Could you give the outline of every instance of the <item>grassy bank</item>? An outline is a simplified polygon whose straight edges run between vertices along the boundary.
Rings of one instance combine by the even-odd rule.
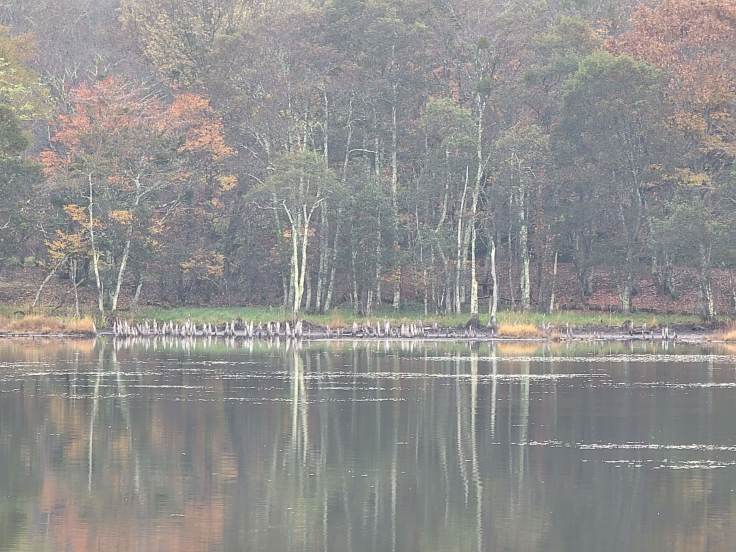
[[[571,328],[580,331],[610,330],[620,329],[628,320],[636,327],[686,327],[702,324],[698,315],[635,313],[629,314],[583,311],[562,311],[551,314],[504,311],[498,314],[498,335],[506,337],[534,338]],[[236,320],[263,322],[288,320],[292,318],[290,311],[281,308],[255,307],[186,307],[164,308],[145,307],[132,311],[121,311],[118,316],[133,323],[148,320],[181,323],[190,321],[196,324],[222,324]],[[0,305],[0,334],[88,334],[94,332],[95,324],[102,328],[105,322],[91,312],[81,318],[72,317],[70,312],[58,311],[37,311],[32,315],[22,315],[23,308],[10,305]],[[313,324],[333,328],[349,328],[354,323],[377,322],[387,320],[394,326],[422,321],[426,324],[435,324],[443,328],[461,328],[468,322],[468,313],[425,316],[421,310],[409,309],[398,311],[388,308],[377,311],[370,317],[358,316],[349,308],[338,308],[324,314],[302,313],[299,318]],[[480,316],[480,325],[485,326],[488,322],[487,313]]]
[[[700,324],[700,317],[693,315],[655,315],[648,313],[636,313],[628,315],[613,313],[574,311],[562,311],[551,314],[503,311],[498,314],[499,325],[537,327],[545,326],[557,328],[582,328],[621,327],[628,319],[636,326],[679,326]],[[134,321],[150,320],[182,322],[188,320],[198,324],[207,323],[224,323],[239,319],[251,321],[262,322],[291,319],[291,312],[278,308],[233,307],[229,308],[181,308],[142,308],[130,313],[121,313],[121,317]],[[389,320],[393,325],[421,320],[426,323],[435,323],[443,327],[462,327],[468,322],[469,314],[427,315],[418,310],[401,310],[385,309],[378,311],[369,317],[359,316],[353,313],[351,309],[340,308],[324,314],[302,313],[299,318],[312,323],[333,328],[351,326],[353,322],[378,321]],[[486,325],[489,317],[485,314],[480,317],[481,325]]]

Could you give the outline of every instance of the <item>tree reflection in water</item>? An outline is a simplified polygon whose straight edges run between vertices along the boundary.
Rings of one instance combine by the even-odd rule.
[[[525,345],[504,343],[464,344],[377,341],[304,343],[170,340],[98,342],[2,342],[0,355],[0,550],[204,550],[405,551],[730,550],[736,524],[736,441],[730,423],[736,413],[732,351],[649,345]]]

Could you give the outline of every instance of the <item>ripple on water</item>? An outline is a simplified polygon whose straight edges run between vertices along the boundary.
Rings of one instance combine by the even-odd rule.
[[[616,443],[575,443],[551,440],[549,441],[532,441],[510,443],[514,446],[528,447],[565,448],[585,452],[595,451],[608,452],[625,451],[703,453],[736,453],[736,446],[699,443],[685,444],[669,444],[634,442]],[[736,467],[736,459],[720,459],[702,458],[690,459],[650,458],[616,459],[601,458],[601,463],[618,467],[641,468],[656,470],[710,470]],[[591,458],[584,458],[580,460],[586,463],[590,462]]]

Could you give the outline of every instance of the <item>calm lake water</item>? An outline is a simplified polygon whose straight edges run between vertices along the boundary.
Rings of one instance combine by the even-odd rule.
[[[736,349],[642,344],[561,345],[364,342],[284,344],[168,341],[98,342],[0,342],[0,551],[235,551],[436,552],[465,551],[624,552],[733,551],[736,543]]]

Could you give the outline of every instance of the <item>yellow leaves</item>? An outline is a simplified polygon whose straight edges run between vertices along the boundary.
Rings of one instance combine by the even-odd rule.
[[[89,221],[88,219],[89,215],[87,209],[75,204],[69,204],[64,206],[64,210],[69,218],[73,221],[80,225],[88,225]]]
[[[132,223],[134,217],[132,213],[126,210],[114,210],[110,212],[110,218],[117,223],[123,225],[128,225]]]
[[[707,123],[701,114],[692,113],[690,112],[678,111],[673,118],[673,122],[676,128],[677,128],[688,134],[700,137],[704,136],[707,132]]]
[[[164,234],[166,232],[167,228],[166,222],[160,219],[155,219],[149,230],[149,231],[153,236],[160,235]]]
[[[149,237],[145,239],[146,246],[153,251],[158,250],[161,246],[161,241],[156,239],[152,237]]]
[[[192,271],[202,272],[210,277],[217,278],[221,277],[224,273],[224,266],[225,258],[222,254],[214,252],[210,252],[200,249],[195,253],[186,261],[181,264],[181,267],[184,272],[194,272]]]
[[[684,185],[691,187],[701,187],[711,185],[711,177],[706,173],[697,173],[687,169],[681,169],[676,172],[677,177]]]
[[[237,186],[238,182],[237,176],[233,175],[222,175],[217,179],[220,190],[223,192],[231,191]]]
[[[55,261],[59,261],[68,255],[78,255],[84,253],[86,249],[84,242],[84,236],[80,233],[68,233],[61,230],[57,230],[55,239],[47,241],[46,244],[50,257]]]

